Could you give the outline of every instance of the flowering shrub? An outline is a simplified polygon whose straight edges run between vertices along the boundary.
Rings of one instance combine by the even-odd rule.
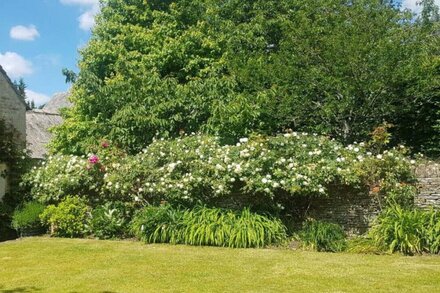
[[[404,156],[405,148],[401,147],[379,153],[370,153],[365,143],[345,146],[327,137],[294,132],[272,137],[258,136],[243,138],[235,145],[221,145],[216,137],[199,135],[191,135],[173,140],[156,140],[139,154],[132,156],[120,154],[108,155],[109,147],[100,147],[106,154],[97,153],[87,157],[65,156],[54,156],[44,165],[32,171],[27,177],[27,183],[31,184],[33,197],[45,202],[58,201],[66,195],[73,192],[87,196],[94,200],[108,198],[125,201],[130,200],[157,204],[162,201],[189,206],[199,203],[262,206],[283,209],[286,202],[293,197],[303,196],[326,197],[332,195],[331,189],[335,186],[347,186],[353,188],[369,188],[372,195],[385,196],[397,188],[402,188],[412,182],[411,161]]]

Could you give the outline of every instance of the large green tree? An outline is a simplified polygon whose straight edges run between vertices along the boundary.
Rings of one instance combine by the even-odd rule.
[[[177,136],[182,131],[200,131],[219,135],[226,143],[253,132],[272,133],[289,128],[296,130],[325,133],[347,142],[364,139],[374,127],[386,121],[394,125],[393,131],[396,142],[408,143],[417,150],[426,150],[439,142],[435,127],[438,119],[439,75],[438,22],[430,16],[414,22],[414,16],[395,7],[392,1],[374,0],[351,1],[347,0],[167,0],[105,0],[89,43],[81,52],[80,71],[73,88],[72,99],[74,107],[65,113],[65,122],[56,129],[52,149],[66,153],[84,153],[89,146],[104,138],[110,139],[130,152],[138,151],[153,140],[154,136]]]

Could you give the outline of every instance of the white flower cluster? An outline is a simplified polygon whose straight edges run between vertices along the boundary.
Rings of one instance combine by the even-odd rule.
[[[101,170],[96,164],[91,167],[86,157],[66,156],[55,156],[49,159],[46,164],[32,171],[28,178],[34,197],[55,200],[72,192],[90,194],[107,198],[130,198],[137,201],[152,200],[204,201],[211,198],[245,195],[266,197],[270,201],[276,201],[278,194],[328,196],[328,187],[333,184],[359,186],[378,174],[391,174],[397,178],[402,174],[406,174],[413,162],[404,157],[402,148],[390,150],[380,154],[373,154],[367,150],[365,143],[356,143],[345,147],[337,142],[321,136],[293,132],[271,137],[261,137],[241,138],[237,144],[222,146],[217,137],[193,135],[173,140],[156,140],[139,154],[122,158],[100,158]]]

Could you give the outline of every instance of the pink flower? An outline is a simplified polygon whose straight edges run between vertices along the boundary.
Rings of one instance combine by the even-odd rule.
[[[97,155],[94,155],[90,156],[89,160],[88,158],[89,163],[94,164],[98,163],[99,161],[99,157]]]
[[[103,141],[101,144],[102,147],[105,148],[109,147],[109,142],[107,141]]]

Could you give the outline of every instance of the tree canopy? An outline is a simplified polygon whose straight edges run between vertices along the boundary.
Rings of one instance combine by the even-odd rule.
[[[220,136],[226,144],[253,132],[271,134],[287,129],[325,134],[345,142],[365,139],[374,127],[386,121],[391,124],[395,143],[406,143],[415,150],[435,153],[439,151],[440,139],[438,131],[440,71],[438,16],[435,8],[430,1],[417,21],[410,12],[401,10],[390,1],[376,0],[254,0],[250,1],[232,0],[107,0],[102,3],[102,8],[89,43],[81,52],[80,69],[72,91],[73,108],[65,111],[65,122],[54,130],[55,137],[51,145],[53,151],[68,153],[85,153],[90,145],[105,138],[111,140],[129,152],[136,152],[150,143],[155,136],[173,137],[182,132],[202,132]]]

